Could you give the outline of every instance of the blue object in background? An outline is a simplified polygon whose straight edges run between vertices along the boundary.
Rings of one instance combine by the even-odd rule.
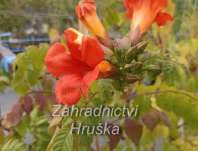
[[[13,36],[14,35],[10,32],[6,32],[4,33],[0,33],[0,38],[9,37]]]
[[[2,59],[0,64],[3,69],[6,73],[9,73],[10,71],[10,66],[13,62],[15,60],[16,56],[12,55],[10,56],[4,56]]]

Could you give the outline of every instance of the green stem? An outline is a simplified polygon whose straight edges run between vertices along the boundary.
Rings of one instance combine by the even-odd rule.
[[[188,97],[197,102],[198,102],[198,98],[197,97],[193,95],[188,92],[180,90],[156,90],[158,91],[150,92],[146,92],[138,95],[136,96],[143,95],[156,95],[162,93],[172,93],[177,94],[184,95]]]

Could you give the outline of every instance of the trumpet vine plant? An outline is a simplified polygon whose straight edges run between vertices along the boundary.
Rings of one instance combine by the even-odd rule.
[[[5,151],[124,151],[198,151],[198,84],[197,79],[198,64],[196,58],[198,51],[198,38],[194,36],[188,40],[178,41],[171,30],[177,16],[174,12],[175,4],[170,0],[122,0],[105,2],[92,0],[80,0],[74,10],[78,22],[71,27],[66,28],[63,33],[63,41],[54,43],[50,45],[31,46],[24,52],[18,55],[13,65],[13,72],[10,77],[0,76],[0,83],[3,87],[10,84],[15,91],[22,97],[1,120],[0,137],[0,150]],[[122,110],[126,109],[136,114],[123,114],[126,116],[97,116],[85,114],[81,116],[86,109],[92,110],[102,108]],[[84,134],[71,133],[71,129],[80,124],[88,126],[79,128]],[[73,108],[77,110],[85,109],[79,116],[68,115]],[[117,134],[108,132],[115,128],[119,129]],[[108,129],[106,135],[101,132],[106,128]],[[185,46],[186,50],[182,50]]]

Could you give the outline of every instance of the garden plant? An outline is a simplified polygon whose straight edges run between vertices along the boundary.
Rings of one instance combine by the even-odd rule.
[[[61,39],[57,42],[27,47],[23,53],[18,54],[12,65],[12,72],[8,74],[0,70],[0,89],[2,93],[8,87],[12,87],[20,98],[5,115],[1,116],[0,139],[0,151],[7,151],[198,151],[198,23],[198,3],[194,0],[183,1],[179,0],[100,0],[81,0],[79,1],[68,1],[64,8],[68,8],[67,13],[71,15],[72,22],[63,22],[65,29],[61,31]]]

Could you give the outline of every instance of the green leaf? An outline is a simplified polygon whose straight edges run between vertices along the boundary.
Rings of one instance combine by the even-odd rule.
[[[22,144],[19,140],[15,139],[11,138],[13,139],[10,139],[5,143],[1,149],[1,151],[26,151],[25,146],[24,148],[23,142]]]
[[[51,150],[46,150],[49,151],[72,151],[73,149],[73,136],[74,135],[70,134],[68,127],[67,129],[67,126],[64,127],[57,132],[54,138],[53,145],[53,149]]]
[[[174,93],[162,93],[158,95],[157,96],[157,104],[163,109],[170,112],[174,112],[178,117],[182,117],[184,120],[187,126],[188,126],[196,130],[198,129],[198,126],[196,122],[194,121],[198,121],[198,103],[195,99],[193,95],[192,96],[188,93],[184,93],[183,91],[169,91]]]
[[[34,137],[36,141],[33,143],[33,147],[32,150],[37,151],[46,150],[48,144],[50,140],[50,137],[48,133],[48,125],[49,127],[48,119],[39,111],[39,107],[37,107],[39,106],[35,107],[33,111],[31,112],[30,117],[31,121],[30,122],[30,130]]]
[[[26,93],[38,83],[39,83],[40,80],[39,79],[43,72],[44,66],[44,58],[46,53],[48,49],[48,45],[40,45],[39,47],[33,46],[28,47],[26,51],[17,56],[13,66],[14,67],[13,78],[11,82],[12,87],[16,90],[15,91],[21,94],[25,94]]]

